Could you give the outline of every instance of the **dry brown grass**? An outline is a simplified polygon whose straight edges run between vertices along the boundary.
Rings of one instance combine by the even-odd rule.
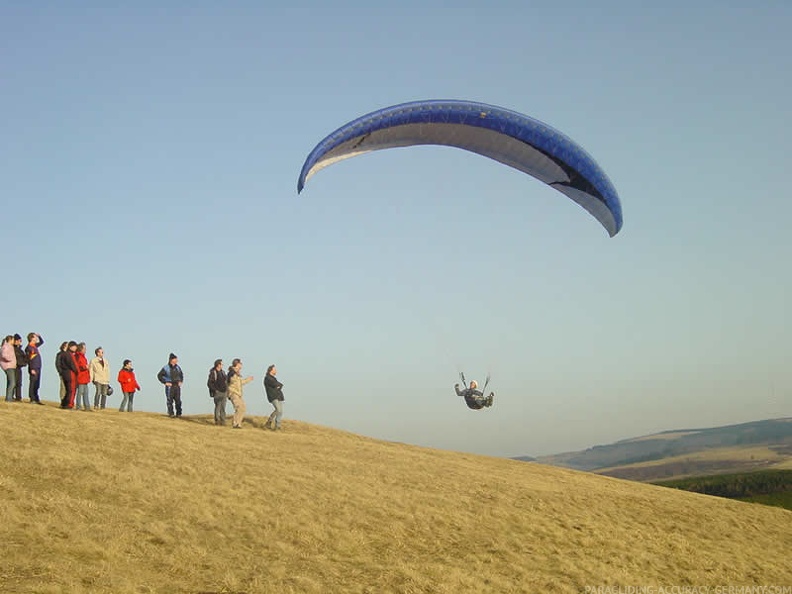
[[[240,431],[213,427],[206,417],[176,420],[149,413],[86,413],[2,402],[0,412],[5,448],[0,464],[0,487],[5,513],[0,528],[3,555],[0,567],[0,589],[4,592],[250,592],[452,593],[469,592],[583,592],[588,585],[792,585],[792,512],[540,465],[385,442],[287,419],[282,434],[261,430],[262,419],[254,418]]]

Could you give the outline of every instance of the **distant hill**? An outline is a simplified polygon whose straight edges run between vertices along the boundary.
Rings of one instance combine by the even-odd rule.
[[[391,443],[286,418],[282,433],[263,430],[265,417],[247,417],[242,430],[214,426],[208,415],[171,419],[161,414],[63,411],[50,401],[44,406],[0,402],[0,423],[4,452],[0,459],[0,491],[3,495],[1,593],[101,594],[244,593],[356,594],[379,593],[578,593],[608,586],[659,588],[675,584],[755,586],[792,583],[790,511],[539,464]]]
[[[751,470],[792,468],[792,418],[781,418],[710,428],[681,429],[623,440],[607,445],[599,445],[585,450],[537,457],[536,462],[638,481],[652,481],[693,476],[751,471]]]

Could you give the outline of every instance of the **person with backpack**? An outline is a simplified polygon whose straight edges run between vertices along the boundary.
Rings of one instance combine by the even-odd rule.
[[[210,369],[207,384],[210,393],[210,397],[214,399],[214,424],[220,426],[225,426],[226,418],[226,405],[228,398],[228,382],[226,374],[223,368],[223,363],[222,359],[218,359],[214,362],[214,366]]]

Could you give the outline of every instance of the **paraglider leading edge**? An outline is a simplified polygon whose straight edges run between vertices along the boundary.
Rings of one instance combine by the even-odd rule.
[[[319,170],[335,162],[374,150],[430,144],[456,147],[491,158],[535,177],[577,202],[601,223],[612,237],[620,231],[623,221],[620,200],[613,185],[603,170],[584,149],[563,133],[538,120],[511,110],[478,102],[455,100],[429,100],[405,103],[381,109],[360,117],[342,126],[322,140],[308,155],[299,176],[297,187],[299,194],[311,176]]]

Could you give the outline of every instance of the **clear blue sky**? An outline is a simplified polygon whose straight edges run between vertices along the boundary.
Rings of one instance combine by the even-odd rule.
[[[725,424],[792,414],[790,330],[792,196],[787,181],[792,165],[792,4],[785,2],[436,2],[423,0],[388,4],[365,2],[74,2],[3,2],[0,6],[0,185],[4,262],[3,333],[38,331],[46,338],[43,398],[56,399],[57,381],[52,361],[62,339],[103,346],[117,370],[124,358],[133,359],[142,388],[137,409],[165,412],[164,394],[154,375],[174,351],[186,372],[185,413],[210,412],[205,376],[214,359],[240,357],[257,380],[245,390],[251,414],[269,413],[259,382],[266,364],[276,362],[286,387],[286,417],[419,445],[502,456],[549,454],[667,429]],[[580,207],[543,184],[495,162],[452,148],[430,147],[384,151],[343,162],[318,173],[298,199],[295,184],[305,156],[324,136],[353,117],[403,101],[438,98],[481,100],[529,114],[567,133],[585,147],[608,173],[623,200],[624,229],[613,239]],[[470,412],[452,392],[459,368],[480,381],[492,370],[497,405],[487,412]]]

